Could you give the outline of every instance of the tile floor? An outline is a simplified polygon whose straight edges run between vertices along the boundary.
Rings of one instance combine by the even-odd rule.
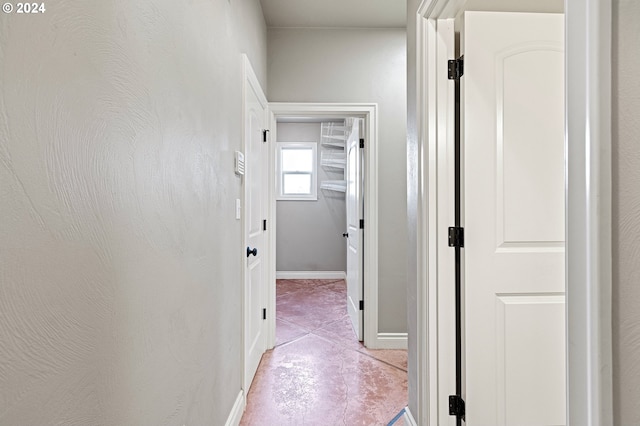
[[[346,284],[344,280],[277,280],[276,347],[264,354],[247,398],[247,407],[240,424],[245,426],[324,425],[386,425],[407,405],[407,350],[367,350],[356,338],[346,312]],[[401,419],[393,425],[398,426],[403,423]]]

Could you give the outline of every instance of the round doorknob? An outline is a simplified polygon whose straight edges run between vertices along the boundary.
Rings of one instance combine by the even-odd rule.
[[[348,238],[348,233],[343,233],[342,236],[346,238]]]
[[[257,256],[257,248],[250,249],[252,248],[248,247],[247,248],[247,257],[251,256],[249,255]]]

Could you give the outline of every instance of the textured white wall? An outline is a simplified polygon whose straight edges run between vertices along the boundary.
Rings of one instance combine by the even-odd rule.
[[[262,83],[266,83],[266,29],[258,0],[168,1],[48,1],[43,15],[0,15],[0,425],[197,425],[225,423],[241,384],[241,223],[234,219],[234,200],[241,195],[241,182],[233,175],[233,151],[241,147],[242,51],[247,51]]]
[[[613,349],[614,373],[614,403],[615,423],[621,425],[640,425],[640,85],[637,80],[640,73],[640,25],[640,3],[636,0],[614,0],[613,21],[613,194]]]
[[[404,29],[375,30],[369,29],[275,29],[268,30],[268,80],[270,101],[301,102],[377,102],[379,106],[379,264],[379,332],[406,332],[407,323],[406,302],[407,246],[406,183],[406,33]]]
[[[320,163],[322,152],[331,149],[320,145],[321,123],[277,123],[277,142],[317,142],[318,199],[301,201],[277,201],[276,271],[346,271],[346,243],[342,235],[346,230],[346,206],[344,193],[319,189],[322,180],[344,180],[344,171],[334,168],[322,167]]]

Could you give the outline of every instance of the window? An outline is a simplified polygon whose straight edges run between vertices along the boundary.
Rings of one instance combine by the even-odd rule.
[[[277,200],[317,200],[316,151],[318,145],[314,142],[278,142],[276,145],[277,189]]]

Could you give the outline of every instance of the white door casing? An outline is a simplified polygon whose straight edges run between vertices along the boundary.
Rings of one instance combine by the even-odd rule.
[[[565,164],[567,307],[567,406],[567,424],[594,426],[612,424],[611,245],[611,43],[612,34],[611,0],[565,0],[566,43],[566,108]],[[423,0],[417,11],[416,52],[417,95],[416,116],[418,130],[416,171],[417,205],[417,306],[418,319],[413,337],[416,342],[415,364],[409,363],[410,380],[417,375],[416,392],[410,392],[410,414],[419,424],[432,425],[455,424],[455,419],[448,415],[448,397],[455,375],[450,361],[454,338],[450,331],[453,306],[448,295],[453,285],[451,277],[451,248],[447,247],[446,227],[452,219],[442,227],[442,217],[451,215],[450,199],[443,201],[441,194],[450,192],[450,180],[441,177],[451,175],[450,149],[453,139],[451,127],[453,94],[447,78],[447,60],[454,58],[452,20],[466,9],[465,0]],[[443,291],[448,294],[444,301],[440,297]],[[487,5],[494,6],[496,2],[486,1]]]
[[[267,332],[266,323],[263,318],[263,310],[266,306],[267,278],[267,240],[263,226],[263,221],[267,216],[268,200],[267,196],[268,162],[268,150],[263,140],[263,134],[268,118],[268,104],[249,62],[245,56],[244,65],[245,76],[244,83],[244,142],[245,158],[244,195],[244,239],[245,245],[242,253],[244,268],[243,338],[244,352],[244,369],[243,388],[246,395],[261,358],[267,347]]]
[[[468,425],[564,424],[566,416],[564,226],[564,85],[563,16],[558,14],[490,12],[465,12],[462,39],[464,58],[462,86],[464,173],[463,217],[465,232],[464,264],[466,421]]]
[[[361,165],[359,119],[348,118],[345,124],[349,131],[349,136],[345,144],[346,156],[347,156],[345,176],[347,181],[346,190],[346,222],[348,235],[346,239],[347,249],[347,310],[358,340],[362,341],[364,337],[363,330],[363,312],[360,308],[360,301],[363,301],[363,272],[362,267],[363,231],[360,227],[360,220],[363,216]]]
[[[363,128],[362,134],[367,140],[367,147],[363,153],[362,175],[364,183],[363,194],[365,228],[363,232],[364,298],[368,307],[364,313],[364,345],[372,349],[399,349],[406,346],[406,339],[397,341],[379,338],[378,327],[378,192],[378,105],[374,103],[305,103],[273,102],[268,105],[272,115],[271,124],[271,135],[275,137],[275,124],[281,118],[325,117],[329,119],[353,116],[363,117]],[[272,192],[271,200],[268,232],[269,244],[275,252],[276,203],[275,196]],[[269,256],[269,293],[268,307],[275,309],[275,256]],[[267,316],[269,327],[269,348],[275,344],[275,317]],[[275,186],[275,168],[272,163],[270,170],[271,192]],[[275,149],[271,143],[271,158],[275,159]]]

